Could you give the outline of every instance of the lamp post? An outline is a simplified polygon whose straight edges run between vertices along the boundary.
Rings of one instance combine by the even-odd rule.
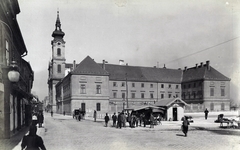
[[[128,82],[127,73],[125,74],[126,80],[126,98],[127,108],[129,108],[128,101]],[[127,109],[127,113],[129,117],[129,111]]]
[[[10,69],[8,73],[8,78],[10,82],[15,83],[19,81],[20,74],[18,70],[17,62],[16,61],[12,61],[12,63],[10,65]]]

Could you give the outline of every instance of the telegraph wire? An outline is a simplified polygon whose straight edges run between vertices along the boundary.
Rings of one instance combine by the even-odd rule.
[[[186,55],[182,57],[178,58],[174,60],[168,61],[170,62],[162,63],[165,64],[172,63],[173,62],[187,57],[200,53],[204,51],[206,51],[218,46],[229,42],[235,40],[239,38],[239,36],[234,38],[223,42],[215,45],[201,50],[191,54]]]

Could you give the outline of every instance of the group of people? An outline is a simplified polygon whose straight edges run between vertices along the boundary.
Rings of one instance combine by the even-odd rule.
[[[41,128],[44,120],[44,116],[42,111],[38,112],[34,112],[32,115],[32,122],[29,128],[29,131],[27,135],[24,135],[23,140],[22,138],[21,149],[24,150],[33,150],[37,149],[46,150],[46,148],[43,141],[41,137],[37,135],[37,123],[39,126],[39,128]]]
[[[153,115],[151,112],[150,116],[147,117],[146,114],[142,113],[141,114],[135,113],[133,113],[129,115],[126,113],[122,112],[118,112],[118,114],[117,116],[115,112],[112,116],[112,120],[113,122],[112,126],[118,128],[126,127],[126,123],[128,122],[129,123],[129,127],[133,128],[135,127],[142,126],[146,127],[146,124],[150,123],[150,128],[154,128],[155,120]],[[108,115],[108,113],[107,112],[104,118],[105,122],[105,125],[107,128],[110,117]],[[160,118],[159,121],[160,123]]]

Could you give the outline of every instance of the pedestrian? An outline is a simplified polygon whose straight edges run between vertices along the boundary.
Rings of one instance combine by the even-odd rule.
[[[26,150],[39,150],[37,149],[41,148],[41,150],[46,150],[45,145],[44,147],[44,143],[41,137],[36,134],[37,130],[37,127],[35,126],[30,126],[29,130],[29,134],[24,136],[22,140],[21,146],[22,150],[26,148]]]
[[[51,117],[53,117],[53,111],[51,109]]]
[[[82,117],[81,113],[79,111],[78,117],[78,121],[81,121]]]
[[[187,136],[188,129],[189,123],[188,118],[185,116],[182,118],[183,123],[182,121],[182,131],[185,135],[186,138]]]
[[[41,128],[44,121],[44,117],[42,112],[40,112],[37,119],[38,119],[39,128]]]
[[[65,111],[63,111],[63,115],[65,116]]]
[[[106,115],[104,118],[106,127],[108,126],[109,117],[107,112]]]
[[[119,111],[117,119],[118,120],[117,125],[117,129],[119,127],[121,130],[122,124],[122,115]]]
[[[94,116],[93,114],[94,120],[95,123],[96,121],[97,113],[95,109],[94,111]]]
[[[125,114],[124,113],[123,111],[122,113],[122,127],[126,127],[126,120],[127,118]]]
[[[154,117],[152,113],[150,115],[150,128],[154,128]]]
[[[128,117],[129,127],[132,127],[132,115],[134,114],[130,114]]]
[[[140,127],[142,125],[143,119],[143,114],[141,112],[139,120],[140,122]]]
[[[207,107],[204,112],[205,114],[205,119],[207,120],[208,115],[209,111],[208,112]]]
[[[112,117],[113,123],[113,127],[117,126],[116,125],[117,117],[115,112]]]

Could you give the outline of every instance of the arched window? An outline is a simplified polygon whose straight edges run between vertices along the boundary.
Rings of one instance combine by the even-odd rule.
[[[221,105],[221,110],[224,110],[225,108],[225,104],[223,102]]]
[[[57,50],[57,55],[60,56],[61,56],[61,49],[59,47]]]
[[[61,73],[61,65],[57,65],[57,72],[60,73]]]

